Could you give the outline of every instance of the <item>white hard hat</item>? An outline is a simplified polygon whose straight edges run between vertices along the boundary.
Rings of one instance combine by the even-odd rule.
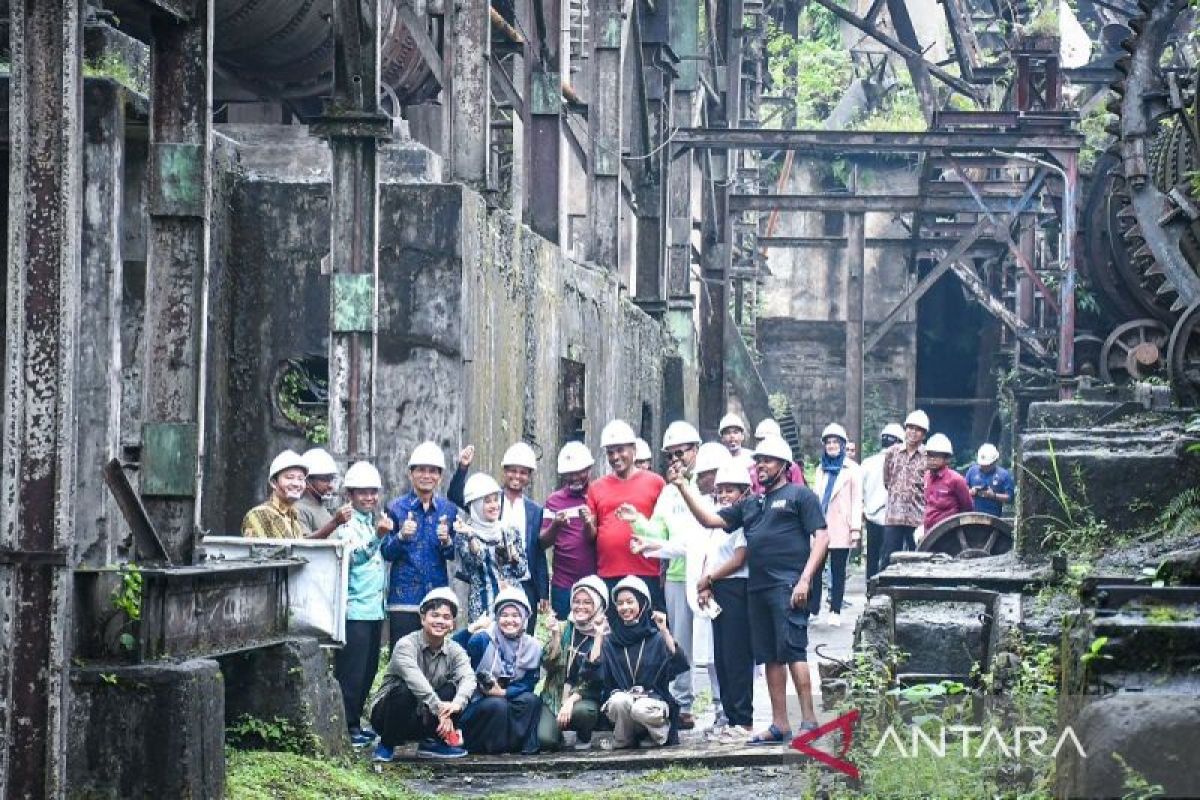
[[[915,410],[907,416],[904,423],[905,427],[912,426],[920,428],[924,431],[930,430],[930,423],[928,415],[924,412],[920,410]]]
[[[570,596],[573,598],[576,593],[581,590],[587,590],[594,595],[600,610],[605,610],[609,603],[608,589],[602,578],[596,575],[589,575],[580,579],[572,586]]]
[[[754,434],[757,439],[764,439],[770,436],[782,437],[782,431],[777,421],[772,418],[767,418],[759,422],[755,430]]]
[[[527,594],[526,596],[524,589],[516,587],[507,587],[498,593],[493,603],[493,613],[498,617],[501,607],[508,604],[513,603],[520,605],[525,611],[526,618],[532,614]]]
[[[344,489],[373,489],[382,490],[382,484],[381,477],[377,469],[369,463],[362,461],[350,465],[342,482]]]
[[[614,586],[611,592],[611,597],[614,603],[617,595],[621,590],[628,589],[638,593],[647,603],[651,602],[651,596],[646,583],[643,579],[637,576],[631,575],[623,578]]]
[[[600,443],[601,447],[606,447],[620,445],[633,445],[638,438],[631,427],[622,420],[617,419],[609,422],[602,430]]]
[[[557,473],[562,474],[574,473],[590,467],[594,465],[594,458],[590,450],[582,442],[570,441],[565,444],[559,452],[557,459]]]
[[[457,596],[451,588],[443,586],[434,588],[425,594],[418,607],[419,612],[423,613],[426,605],[434,601],[443,601],[449,603],[454,610],[454,614],[457,615],[459,608],[459,601]]]
[[[766,436],[759,444],[755,452],[755,457],[762,456],[771,457],[788,462],[792,462],[795,459],[790,446],[781,436]]]
[[[719,469],[730,461],[732,457],[727,449],[723,444],[716,442],[707,442],[699,446],[693,468],[693,472],[701,473]]]
[[[990,443],[985,443],[978,448],[976,459],[977,463],[982,466],[988,466],[994,464],[999,460],[1000,456],[998,449]]]
[[[302,468],[307,475],[308,468],[302,456],[290,449],[286,449],[277,455],[271,463],[269,470],[269,479],[273,479],[281,472],[287,469],[294,468]]]
[[[737,428],[745,432],[745,425],[742,419],[738,414],[730,412],[724,415],[719,422],[718,433],[722,432],[729,428]]]
[[[839,423],[829,423],[822,432],[821,437],[822,442],[829,437],[834,436],[842,439],[844,443],[849,441],[846,430]]]
[[[936,454],[953,455],[953,448],[951,442],[948,437],[940,433],[938,433],[931,436],[926,445],[926,452]]]
[[[743,467],[741,463],[733,461],[728,461],[718,468],[715,480],[716,485],[729,484],[744,486],[748,486],[752,484],[748,469]]]
[[[637,437],[634,443],[635,451],[635,461],[652,460],[653,455],[649,445],[644,439]]]
[[[412,452],[408,461],[408,467],[411,469],[417,466],[432,466],[444,471],[446,466],[445,457],[443,451],[435,442],[425,441],[418,445]]]
[[[903,427],[897,423],[888,423],[883,429],[880,436],[890,436],[897,439],[903,439],[905,435]]]
[[[663,436],[662,450],[666,450],[682,444],[699,444],[702,440],[696,428],[686,421],[677,420],[668,425]]]
[[[327,451],[321,448],[313,448],[302,454],[309,476],[337,475],[339,471],[334,459]]]
[[[500,493],[501,489],[499,485],[491,476],[484,473],[476,472],[467,479],[464,490],[464,502],[468,505],[478,499]]]
[[[506,450],[502,458],[501,463],[501,467],[512,466],[517,466],[524,467],[533,471],[537,469],[537,458],[533,449],[526,443],[522,441],[513,444]]]

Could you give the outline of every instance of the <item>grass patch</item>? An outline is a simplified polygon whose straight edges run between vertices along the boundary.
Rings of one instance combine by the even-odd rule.
[[[405,785],[403,771],[390,767],[377,775],[365,761],[337,761],[287,753],[226,749],[226,797],[230,800],[274,800],[281,797],[290,800],[314,800],[362,798],[366,800],[409,800],[428,796],[411,791]]]
[[[667,767],[649,771],[625,785],[652,784],[670,784],[701,780],[707,778],[710,774],[710,770],[706,767],[693,767],[678,765],[674,765]]]

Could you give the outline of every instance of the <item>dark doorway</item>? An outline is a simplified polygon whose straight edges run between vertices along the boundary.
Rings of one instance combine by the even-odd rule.
[[[584,441],[585,435],[583,426],[586,418],[585,402],[586,398],[586,364],[566,358],[560,358],[560,401],[559,416],[560,424],[559,439],[560,445],[568,441]]]

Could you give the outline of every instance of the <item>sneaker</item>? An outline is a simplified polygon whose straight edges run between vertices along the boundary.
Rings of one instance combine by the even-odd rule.
[[[394,757],[394,748],[379,743],[375,748],[372,757],[372,762],[383,763],[389,763],[393,761]]]
[[[693,714],[689,712],[683,712],[679,713],[678,730],[692,730],[695,726],[695,719]]]
[[[801,731],[808,731],[815,730],[820,727],[819,722],[814,722],[802,721],[800,728]]]
[[[463,748],[450,745],[438,740],[426,739],[418,745],[416,753],[418,758],[437,759],[454,759],[468,756],[468,751]]]
[[[358,748],[364,747],[374,743],[377,737],[374,731],[364,730],[350,732],[350,740],[353,747]]]
[[[732,726],[725,729],[720,740],[721,744],[733,744],[742,745],[755,733],[749,726]]]
[[[722,724],[717,723],[712,726],[703,732],[703,740],[711,742],[719,741],[723,736],[727,726]]]
[[[834,612],[830,612],[827,617],[827,624],[833,627],[840,627],[841,621],[840,613]]]
[[[591,739],[587,740],[588,741],[578,740],[571,746],[571,750],[583,752],[591,750],[593,744]]]
[[[660,746],[651,738],[644,738],[638,742],[637,747],[641,749],[647,749],[654,748]]]

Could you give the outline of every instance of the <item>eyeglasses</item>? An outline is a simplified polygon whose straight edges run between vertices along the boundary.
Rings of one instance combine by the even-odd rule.
[[[685,455],[690,452],[693,448],[690,446],[683,448],[665,451],[665,454],[668,459],[672,461],[678,460],[682,460]]]

